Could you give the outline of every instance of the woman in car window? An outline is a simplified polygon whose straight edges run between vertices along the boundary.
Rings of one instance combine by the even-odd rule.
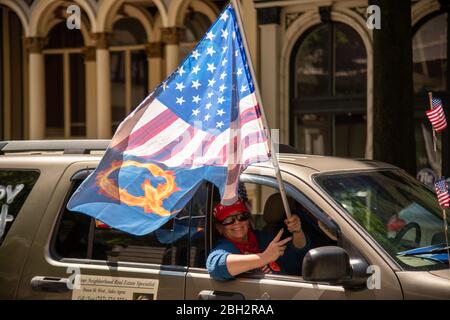
[[[308,250],[308,241],[302,230],[299,217],[294,214],[284,222],[292,236],[282,240],[283,228],[275,236],[267,231],[253,230],[249,222],[251,215],[248,209],[240,199],[230,206],[216,205],[213,213],[217,230],[222,237],[217,243],[207,259],[207,268],[211,276],[217,280],[225,280],[232,279],[237,275],[252,270],[259,270],[265,273],[300,274],[301,261]]]

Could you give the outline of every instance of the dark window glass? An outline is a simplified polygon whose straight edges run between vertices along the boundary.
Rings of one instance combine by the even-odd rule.
[[[203,36],[207,31],[211,25],[212,22],[210,20],[207,16],[199,12],[190,11],[186,13],[184,20],[184,38],[180,46],[180,61],[184,59],[193,49],[197,43]]]
[[[111,72],[110,76],[111,80],[112,122],[112,131],[115,132],[118,126],[127,115],[127,113],[135,109],[148,94],[148,60],[146,50],[137,48],[130,49],[130,46],[143,45],[149,42],[145,29],[138,19],[129,17],[118,20],[114,24],[112,37],[110,41],[110,46],[114,47],[110,54]],[[130,85],[130,91],[126,90]]]
[[[205,15],[199,12],[191,11],[185,15],[184,23],[185,29],[185,38],[184,40],[188,42],[192,42],[200,40],[207,31],[211,25],[210,19]]]
[[[329,58],[332,53],[332,49],[330,45],[330,26],[326,25],[321,25],[306,36],[299,48],[296,59],[296,66],[295,73],[296,79],[295,94],[297,98],[302,97],[306,97],[325,96],[329,95],[330,77],[330,71],[331,67]]]
[[[366,88],[367,68],[367,57],[364,45],[360,37],[355,30],[345,24],[336,22],[332,24],[323,24],[313,29],[303,39],[296,54],[295,65],[295,98],[301,98],[352,95],[365,93]]]
[[[300,152],[309,154],[342,156],[349,157],[363,157],[365,153],[366,120],[364,116],[366,103],[365,97],[367,82],[367,57],[363,41],[356,31],[346,24],[334,22],[320,25],[313,28],[300,39],[293,53],[292,65],[296,68],[292,70],[293,88],[293,94],[291,102],[292,118],[292,142]]]
[[[385,250],[389,254],[407,270],[419,270],[448,269],[448,264],[441,262],[428,254],[404,255],[404,251],[436,245],[445,243],[446,233],[450,218],[443,222],[442,211],[439,205],[434,190],[427,188],[412,177],[399,170],[387,170],[385,171],[361,172],[351,172],[340,174],[323,174],[316,177],[316,181],[328,195],[380,244]]]
[[[111,70],[111,89],[112,119],[113,131],[114,133],[120,123],[125,117],[126,110],[125,93],[125,52],[121,51],[117,52],[110,52]]]
[[[447,43],[448,39],[447,28],[447,14],[441,14],[431,19],[421,26],[415,34],[413,38],[413,65],[414,87],[415,92],[419,93],[431,91],[446,91],[448,86],[447,81]]]
[[[38,178],[40,173],[36,171],[9,171],[1,170],[0,175],[0,245],[2,244],[12,225],[16,219],[25,201],[29,195]]]
[[[416,117],[414,125],[416,146],[416,154],[417,176],[418,180],[432,188],[434,188],[435,177],[435,173],[440,171],[441,165],[442,165],[440,157],[437,156],[442,148],[442,143],[441,138],[437,140],[436,146],[438,153],[434,152],[433,131],[430,122]]]
[[[80,54],[69,54],[68,70],[65,70],[64,54],[57,54],[45,52],[46,108],[46,137],[64,137],[67,129],[72,136],[84,137],[86,133],[85,112],[85,73],[83,56]],[[68,29],[65,22],[62,22],[53,27],[49,33],[48,38],[48,42],[45,49],[78,48],[84,47],[84,40],[81,31],[76,29],[72,30]],[[70,114],[71,122],[66,129],[64,119],[65,115],[64,90],[65,85],[69,86],[69,92]],[[64,72],[70,73],[70,83],[65,83],[64,76]]]
[[[125,18],[121,19],[114,24],[112,37],[110,41],[110,46],[119,46],[139,44],[143,44],[147,43],[147,36],[145,30],[139,21],[133,18]]]
[[[19,18],[15,12],[8,8],[0,5],[0,140],[7,138],[13,140],[18,140],[23,139],[23,119],[24,115],[23,96],[23,30],[21,22]],[[8,94],[9,100],[5,100],[5,94]],[[5,119],[6,112],[9,114],[9,118]],[[8,60],[5,64],[5,54]],[[6,127],[4,121],[9,121]],[[10,89],[5,93],[4,89]],[[4,87],[4,83],[9,84]],[[8,105],[3,104],[7,101]],[[4,109],[8,106],[8,110]]]
[[[126,70],[126,51],[112,51],[110,56],[111,64],[110,74],[111,80],[112,120],[113,124],[112,128],[114,132],[118,126],[126,116],[126,85],[127,81]],[[148,94],[148,63],[147,56],[144,50],[134,50],[130,52],[130,79],[129,79],[131,87],[130,97],[131,101],[131,111],[137,107]]]
[[[10,59],[9,63],[11,67],[11,76],[10,80],[11,96],[11,129],[12,139],[23,139],[23,119],[24,115],[23,104],[23,59],[23,47],[22,43],[23,31],[22,25],[18,16],[11,11],[9,16],[10,24]]]
[[[62,258],[69,258],[88,259],[88,243],[89,231],[91,223],[91,219],[88,215],[74,213],[65,209],[58,227],[58,231],[55,236],[54,241],[54,250],[57,255]],[[70,194],[72,194],[78,187],[81,183],[81,181],[77,181],[73,186]]]
[[[187,261],[189,210],[189,204],[176,217],[165,224],[159,229],[147,235],[141,236],[136,236],[123,232],[119,230],[106,227],[95,227],[94,235],[92,259],[97,260],[106,260],[136,262],[155,264],[187,266]]]
[[[46,68],[45,77],[46,83],[45,87],[46,91],[46,137],[64,137],[64,88],[63,65],[63,55],[45,55],[45,70]]]
[[[335,115],[334,119],[335,123],[335,155],[341,157],[346,157],[353,158],[364,157],[365,153],[366,135],[366,117],[362,115],[354,115],[350,113],[345,115]]]
[[[4,138],[3,124],[4,118],[3,120],[4,108],[4,94],[3,89],[4,91],[3,85],[0,85],[0,123],[2,128],[0,130],[0,139],[3,140]],[[1,47],[0,50],[0,83],[3,84],[5,80],[4,79],[4,74],[3,59],[4,61],[3,55],[3,51]],[[0,6],[0,26],[3,26],[3,13],[4,7]],[[4,29],[0,28],[0,42],[4,44],[3,34],[3,30]]]
[[[81,31],[76,29],[71,30],[67,28],[66,22],[65,21],[53,27],[48,36],[48,42],[45,48],[47,49],[52,48],[79,48],[84,46],[84,40]]]
[[[191,213],[190,236],[190,256],[189,265],[190,267],[205,268],[206,257],[205,256],[205,231],[206,219],[208,212],[207,199],[208,185],[204,183],[199,189],[196,194],[192,201]]]
[[[131,84],[132,88],[131,101],[131,107],[133,111],[143,100],[147,96],[148,92],[148,61],[146,52],[143,50],[136,51],[131,51]]]
[[[84,137],[86,134],[86,110],[85,81],[85,77],[84,58],[82,54],[70,54],[70,75],[71,79],[70,83],[71,87],[70,89],[71,93],[71,136]]]
[[[367,59],[364,45],[360,37],[350,26],[340,23],[336,23],[335,38],[335,84],[335,96],[345,95],[360,94],[365,92],[366,88],[367,70]]]
[[[307,154],[324,155],[332,154],[332,142],[330,130],[331,116],[327,114],[305,114],[295,116],[296,125],[295,128],[295,135],[296,147],[302,152]]]
[[[359,158],[364,157],[366,140],[366,115],[354,114],[350,113],[344,114],[333,114],[335,115],[311,113],[300,115],[295,115],[295,145],[299,151],[306,154],[323,155],[333,155],[342,157]],[[333,130],[334,139],[331,134],[331,130]]]

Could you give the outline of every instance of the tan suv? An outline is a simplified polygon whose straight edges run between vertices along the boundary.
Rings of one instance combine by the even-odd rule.
[[[68,211],[65,206],[71,194],[96,166],[110,141],[32,141],[0,142],[0,298],[7,299],[379,299],[450,298],[450,272],[444,240],[443,223],[434,192],[396,167],[380,162],[282,153],[278,155],[292,211],[300,216],[303,228],[310,241],[311,250],[290,274],[274,275],[248,272],[231,281],[216,281],[209,276],[205,266],[206,257],[214,244],[215,234],[209,214],[213,204],[219,200],[217,189],[209,183],[204,183],[193,198],[177,217],[151,234],[138,237],[111,228],[83,214]],[[273,168],[268,162],[249,167],[241,176],[242,196],[247,197],[252,207],[254,228],[277,231],[284,219]]]

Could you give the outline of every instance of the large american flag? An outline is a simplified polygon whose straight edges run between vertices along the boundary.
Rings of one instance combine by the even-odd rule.
[[[139,120],[125,140],[127,145],[124,151],[125,155],[133,155],[159,162],[169,167],[181,167],[192,168],[208,165],[229,167],[228,188],[222,199],[230,202],[236,200],[237,182],[241,170],[250,163],[267,160],[269,151],[267,139],[255,93],[254,83],[250,71],[236,17],[232,7],[228,6],[190,54],[186,58],[178,68],[139,109],[142,114]]]
[[[232,203],[237,199],[239,175],[248,164],[269,160],[268,137],[261,118],[261,113],[255,94],[255,89],[234,9],[229,4],[194,49],[171,75],[130,114],[119,126],[105,155],[96,171],[82,185],[69,202],[68,208],[91,215],[109,225],[134,234],[144,234],[154,230],[174,215],[186,204],[202,181],[210,181],[218,187],[224,204]],[[172,214],[163,218],[148,212],[152,206],[162,212]],[[169,176],[174,176],[175,187],[169,192],[167,188]],[[150,204],[140,208],[143,197],[152,199]],[[151,162],[154,171],[149,175],[145,168]],[[166,197],[160,197],[166,191]]]
[[[435,185],[436,192],[438,199],[439,205],[443,208],[448,208],[450,205],[450,196],[448,190],[448,186],[446,181],[445,178],[442,178],[436,182]]]
[[[444,111],[442,107],[442,102],[441,100],[437,98],[433,98],[432,101],[432,107],[431,109],[426,111],[426,113],[435,131],[440,131],[446,128],[447,124]]]

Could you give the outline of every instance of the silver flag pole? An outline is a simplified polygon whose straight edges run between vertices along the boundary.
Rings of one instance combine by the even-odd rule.
[[[271,136],[267,120],[264,109],[259,87],[254,70],[251,56],[248,47],[247,39],[245,33],[244,27],[243,27],[240,4],[238,0],[231,0],[231,3],[236,12],[237,21],[242,37],[243,44],[246,55],[249,62],[249,67],[254,83],[255,92],[257,100],[260,106],[262,119],[264,126],[267,131],[268,136],[270,143],[271,158],[275,171],[277,180],[285,211],[288,218],[292,217],[286,194],[280,170],[278,159],[274,153],[275,149]]]

